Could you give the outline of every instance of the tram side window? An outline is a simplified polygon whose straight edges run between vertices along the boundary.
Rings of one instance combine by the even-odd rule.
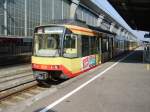
[[[89,41],[90,37],[86,36],[82,36],[82,56],[86,56],[90,55],[90,39]]]
[[[121,48],[119,47],[120,45],[120,41],[118,40],[115,41],[116,48]]]
[[[108,50],[108,44],[107,39],[103,39],[102,42],[102,53],[109,51]]]
[[[121,49],[124,49],[124,43],[125,42],[121,41]]]
[[[97,41],[98,41],[96,37],[92,37],[90,38],[91,42],[91,47],[90,48],[91,54],[96,54],[97,52]]]
[[[75,49],[75,42],[76,38],[74,37],[69,36],[71,35],[67,35],[66,37],[65,35],[64,47],[66,48]]]
[[[116,48],[119,48],[119,41],[117,39],[116,44]]]
[[[120,39],[119,44],[119,49],[123,49],[123,43]]]
[[[76,35],[72,35],[68,34],[70,35],[66,35],[64,39],[64,55],[63,53],[64,57],[72,58],[77,57],[77,49],[76,45],[77,41],[77,36]]]

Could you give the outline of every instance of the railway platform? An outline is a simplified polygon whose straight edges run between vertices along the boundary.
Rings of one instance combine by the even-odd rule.
[[[40,98],[42,95],[42,98],[33,103],[31,99],[25,102],[27,103],[20,103],[5,111],[16,112],[16,108],[18,112],[56,112],[150,112],[150,96],[149,98],[150,91],[150,71],[149,64],[143,62],[143,48],[139,48],[127,55],[121,56],[116,59],[111,60],[90,71],[79,76],[61,83],[57,85],[52,88],[46,89],[46,91],[51,91],[48,93],[44,91],[40,93]],[[54,89],[53,91],[50,90]],[[35,98],[38,99],[38,97]]]

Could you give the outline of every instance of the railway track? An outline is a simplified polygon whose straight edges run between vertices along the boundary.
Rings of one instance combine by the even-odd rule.
[[[34,79],[32,75],[31,66],[28,64],[24,64],[26,65],[20,65],[12,67],[6,68],[4,68],[0,69],[0,109],[4,102],[5,101],[6,104],[6,100],[3,99],[7,99],[7,97],[13,95],[11,94],[15,94],[28,88],[35,87],[33,86],[37,85],[37,83]]]
[[[14,106],[17,106],[18,104],[22,103],[27,100],[46,90],[49,88],[47,88],[41,87],[36,84],[38,83],[34,83],[30,84],[32,83],[29,84],[28,82],[28,86],[22,87],[22,91],[15,92],[15,93],[1,99],[0,102],[0,112],[6,111],[10,108]]]
[[[54,87],[62,82],[56,81],[51,82],[51,87],[48,87],[41,85],[38,84],[33,77],[31,67],[30,65],[24,65],[22,66],[9,68],[10,69],[1,69],[0,72],[0,112],[7,111],[5,110],[13,106],[17,105],[21,102],[23,102],[28,99],[30,99],[39,94],[45,91],[46,92],[44,93],[49,94],[46,91],[51,91],[53,88]]]

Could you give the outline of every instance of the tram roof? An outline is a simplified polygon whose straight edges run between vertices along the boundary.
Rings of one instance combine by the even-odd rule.
[[[109,31],[103,29],[99,27],[88,25],[87,26],[86,22],[79,20],[67,19],[63,19],[65,20],[52,20],[51,19],[50,24],[38,26],[36,28],[43,26],[44,27],[45,26],[58,25],[58,26],[61,25],[74,25],[86,28],[97,31],[102,32],[113,35],[117,35],[116,34]]]

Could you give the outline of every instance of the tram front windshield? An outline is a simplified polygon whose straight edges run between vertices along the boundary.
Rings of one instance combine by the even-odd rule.
[[[35,56],[60,56],[60,39],[62,36],[63,30],[62,28],[61,33],[59,30],[59,32],[55,30],[54,32],[54,28],[50,28],[47,32],[43,33],[36,33],[34,39],[34,52],[33,52]]]

